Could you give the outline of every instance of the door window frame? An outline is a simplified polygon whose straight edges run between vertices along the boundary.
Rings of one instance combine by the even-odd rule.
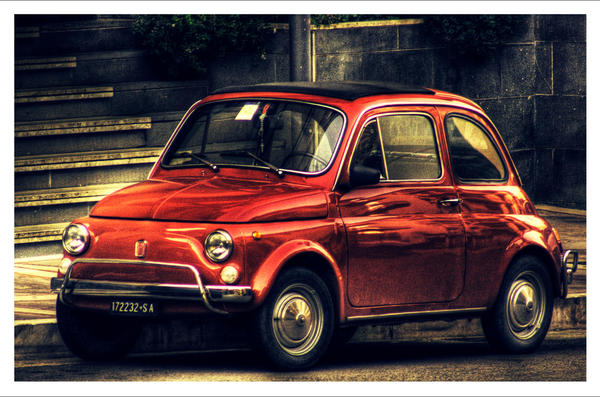
[[[412,183],[416,182],[437,183],[445,179],[446,169],[442,155],[440,138],[435,117],[430,113],[422,111],[386,111],[388,112],[379,113],[371,115],[362,123],[359,135],[352,150],[352,153],[349,164],[352,167],[356,150],[358,147],[364,131],[367,125],[374,121],[376,122],[382,154],[384,167],[386,173],[379,183]],[[385,148],[379,121],[380,117],[392,116],[399,115],[404,116],[409,115],[426,117],[429,121],[431,125],[434,138],[435,147],[438,163],[440,167],[440,174],[438,178],[432,179],[389,179],[389,175],[387,161],[385,153]]]

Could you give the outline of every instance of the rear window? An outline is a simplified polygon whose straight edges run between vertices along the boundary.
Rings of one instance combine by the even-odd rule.
[[[489,136],[482,127],[473,121],[461,116],[451,115],[446,118],[445,124],[450,155],[455,176],[462,180],[473,181],[497,181],[506,179],[506,169],[497,149]]]

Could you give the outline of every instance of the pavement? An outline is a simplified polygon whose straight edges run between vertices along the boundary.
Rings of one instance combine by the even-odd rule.
[[[16,259],[14,267],[14,303],[15,349],[26,350],[46,349],[61,350],[65,349],[56,328],[55,307],[56,295],[49,291],[50,278],[55,276],[60,256],[46,257]],[[538,212],[557,229],[565,248],[578,251],[580,263],[566,300],[556,300],[551,330],[574,329],[586,330],[586,211],[569,209],[544,205],[537,205]],[[362,326],[351,340],[355,341],[378,341],[417,338],[483,335],[478,319],[466,320],[432,321],[394,325]],[[212,335],[222,335],[228,323],[219,324],[185,324],[187,330],[183,333],[176,328],[184,324],[163,324],[153,328],[146,326],[138,345],[133,351],[181,349],[188,348],[187,340],[201,341],[204,348],[219,347],[219,341],[211,341]],[[231,347],[223,344],[222,348]]]

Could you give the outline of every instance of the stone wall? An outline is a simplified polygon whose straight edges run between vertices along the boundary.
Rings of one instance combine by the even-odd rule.
[[[525,17],[525,24],[513,40],[499,47],[495,53],[479,63],[448,56],[447,50],[431,43],[422,23],[418,20],[405,20],[396,22],[343,24],[334,28],[313,29],[313,75],[315,80],[379,80],[431,87],[463,95],[477,101],[495,122],[512,154],[528,193],[537,202],[585,209],[586,202],[586,15],[538,15]],[[265,59],[259,60],[243,55],[213,61],[210,71],[210,88],[219,88],[227,85],[289,80],[288,46],[288,33],[285,26],[274,27]]]

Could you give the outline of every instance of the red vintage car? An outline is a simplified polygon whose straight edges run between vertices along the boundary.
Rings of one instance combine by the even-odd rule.
[[[74,221],[63,233],[64,258],[50,287],[57,292],[57,323],[64,342],[76,355],[88,359],[114,358],[129,351],[139,331],[139,317],[179,315],[196,318],[210,313],[248,316],[248,328],[267,358],[280,369],[300,369],[315,365],[333,341],[339,342],[358,326],[376,322],[437,317],[481,317],[486,337],[493,346],[511,352],[528,352],[538,347],[549,329],[555,297],[565,297],[570,279],[577,266],[577,256],[563,249],[557,232],[541,217],[522,188],[518,173],[496,128],[476,103],[459,96],[437,90],[371,82],[302,82],[230,87],[218,90],[189,108],[147,179],[101,199],[88,216]]]

